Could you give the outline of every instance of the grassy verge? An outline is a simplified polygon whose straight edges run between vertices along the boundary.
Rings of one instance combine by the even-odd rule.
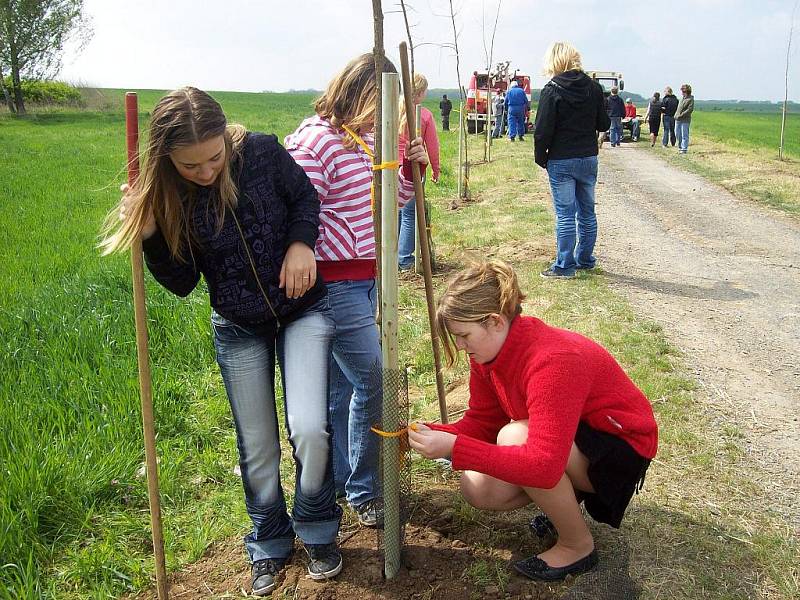
[[[0,598],[108,598],[149,585],[151,572],[146,485],[138,474],[142,459],[128,264],[125,257],[100,260],[93,248],[102,217],[114,202],[124,160],[123,118],[120,110],[101,112],[53,112],[20,119],[0,116],[0,192],[10,206],[0,214],[8,255],[0,264],[0,522]],[[611,350],[654,403],[661,427],[661,449],[644,493],[633,506],[625,528],[617,533],[599,527],[596,532],[604,549],[628,548],[631,574],[643,584],[646,598],[789,598],[798,596],[797,541],[771,507],[772,501],[750,475],[750,465],[734,428],[715,427],[676,354],[655,325],[638,319],[597,273],[566,282],[544,282],[537,275],[550,258],[553,235],[548,193],[535,173],[530,146],[498,141],[492,164],[472,166],[473,200],[455,212],[446,209],[455,192],[456,131],[442,136],[442,182],[427,187],[432,201],[437,251],[445,275],[472,257],[499,256],[515,264],[527,293],[526,312],[594,337]],[[201,555],[212,541],[243,534],[247,527],[239,481],[231,472],[237,456],[227,403],[213,358],[205,293],[200,288],[186,301],[171,296],[148,278],[148,301],[168,567],[173,570]],[[435,417],[437,407],[424,301],[417,279],[404,280],[401,291],[403,360],[412,368],[413,416]],[[255,129],[286,135],[310,110],[310,95],[218,94],[229,117]],[[507,544],[519,523],[486,533],[490,517],[468,508],[452,493],[459,522],[481,533],[483,546]],[[501,590],[507,583],[499,557],[462,574],[469,581],[492,582]],[[428,462],[414,461],[420,476],[419,494],[433,491],[443,478]],[[457,386],[466,372],[463,364],[448,373],[448,385]],[[139,96],[144,114],[160,93],[149,91]],[[470,157],[482,156],[481,146],[473,141]],[[285,465],[286,481],[292,481],[290,457]]]
[[[618,532],[603,526],[594,528],[600,547],[612,561],[628,555],[630,575],[642,585],[644,598],[794,598],[800,595],[797,533],[787,524],[765,485],[757,480],[735,427],[714,425],[713,410],[696,389],[682,358],[667,342],[659,326],[637,317],[620,297],[609,289],[602,274],[581,274],[575,281],[547,282],[537,276],[550,259],[552,232],[549,195],[534,170],[529,148],[500,141],[495,152],[496,163],[472,167],[473,192],[481,201],[469,204],[454,212],[434,211],[440,229],[439,254],[449,266],[459,265],[472,256],[498,256],[511,262],[519,272],[523,288],[529,295],[524,310],[553,324],[581,332],[607,346],[652,401],[660,427],[660,451],[648,475],[645,491],[634,501],[623,528]],[[512,532],[478,511],[470,511],[453,493],[465,527],[496,531],[485,543],[496,548],[514,544],[520,531]],[[416,326],[424,317],[424,307],[408,300],[404,305],[406,329],[402,332],[409,363],[424,366],[431,361],[422,339],[415,349]],[[464,576],[484,586],[487,577],[500,589],[505,589],[506,576],[490,564],[481,564]],[[424,386],[428,401],[415,404],[416,416],[435,418],[437,413],[429,384]],[[456,380],[466,372],[463,363],[448,379]],[[438,476],[436,466],[429,465],[431,482]]]
[[[778,160],[780,115],[774,114],[694,112],[690,134],[690,151],[684,157],[670,150],[666,151],[658,144],[651,151],[665,157],[670,163],[687,169],[717,183],[738,197],[755,201],[795,216],[800,216],[800,115],[794,114],[787,115],[784,160]]]

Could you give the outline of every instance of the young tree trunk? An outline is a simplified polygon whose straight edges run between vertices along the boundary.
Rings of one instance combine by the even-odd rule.
[[[14,101],[17,114],[22,115],[26,114],[22,93],[19,72],[19,67],[17,50],[15,46],[11,44],[10,48],[11,58],[11,65],[12,85],[14,96]]]
[[[787,48],[785,78],[785,94],[782,111],[779,151],[779,160],[783,160],[784,142],[786,116],[788,105],[789,71],[789,64],[795,14],[800,1],[796,1],[792,14]]]

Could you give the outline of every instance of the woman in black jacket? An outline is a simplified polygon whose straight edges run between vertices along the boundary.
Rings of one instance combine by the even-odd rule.
[[[318,235],[320,206],[317,192],[305,174],[274,136],[248,132],[241,126],[228,124],[220,105],[206,93],[188,86],[165,95],[153,109],[150,125],[149,146],[138,181],[133,189],[123,186],[121,204],[109,216],[111,225],[101,246],[106,254],[127,249],[141,236],[147,266],[158,282],[176,295],[187,296],[203,276],[208,286],[216,354],[233,414],[246,506],[254,528],[244,539],[252,563],[252,593],[264,596],[276,587],[276,576],[292,553],[295,536],[300,537],[309,556],[308,571],[311,578],[325,580],[341,572],[342,558],[336,543],[342,509],[336,503],[332,470],[328,408],[328,374],[331,341],[334,331],[325,285],[317,276],[314,249]],[[275,403],[275,361],[280,365],[284,390],[285,422],[296,468],[294,503],[290,519],[281,486],[279,421]]]
[[[545,73],[552,77],[542,90],[535,122],[534,142],[536,163],[547,170],[553,198],[556,220],[557,253],[554,263],[540,275],[545,278],[574,278],[577,269],[593,269],[596,260],[593,254],[597,233],[597,223],[594,207],[594,191],[597,178],[598,132],[609,130],[610,120],[606,112],[602,88],[582,71],[580,55],[570,43],[556,42],[547,49],[544,62]]]

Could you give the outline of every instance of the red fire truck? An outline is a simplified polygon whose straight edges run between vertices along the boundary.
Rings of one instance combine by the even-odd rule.
[[[484,71],[474,71],[470,79],[467,95],[465,109],[467,124],[467,129],[469,133],[483,132],[488,120],[491,127],[495,119],[488,107],[490,90],[493,98],[500,91],[504,92],[509,88],[511,81],[516,81],[524,91],[530,104],[531,98],[531,83],[529,75],[518,70],[509,71],[510,61],[500,63],[488,73]],[[530,109],[525,114],[526,127],[529,132],[533,128],[530,119]]]

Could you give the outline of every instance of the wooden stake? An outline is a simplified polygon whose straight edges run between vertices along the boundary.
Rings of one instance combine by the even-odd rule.
[[[418,164],[412,161],[412,173],[415,191],[417,227],[420,237],[420,247],[422,258],[426,297],[431,336],[441,422],[447,424],[448,420],[437,326],[436,328],[431,265],[431,260],[427,238],[427,230],[424,206],[424,192]],[[403,41],[400,45],[400,55],[406,111],[408,140],[414,139],[412,133],[416,131],[415,116],[413,109],[413,95],[410,77],[406,44]]]
[[[132,244],[131,255],[138,367],[145,453],[147,482],[158,595],[159,600],[167,600],[168,596],[160,502],[151,379],[148,348],[148,339],[142,252],[142,244],[140,236]],[[125,99],[126,109],[126,131],[128,166],[128,185],[133,188],[139,176],[138,131],[138,105],[136,93],[128,92]]]
[[[383,369],[383,404],[382,427],[388,431],[396,431],[400,426],[399,383],[398,262],[398,175],[396,169],[382,169],[379,176],[383,179],[382,194],[382,226],[384,230],[382,238],[382,256],[381,333],[381,342]],[[392,579],[398,574],[401,564],[400,489],[399,485],[400,467],[399,437],[383,439],[383,454],[384,556],[384,572],[387,579]],[[398,160],[398,130],[397,123],[399,88],[399,78],[397,73],[384,73],[382,91],[382,120],[380,127],[382,131],[383,155],[387,162]]]

